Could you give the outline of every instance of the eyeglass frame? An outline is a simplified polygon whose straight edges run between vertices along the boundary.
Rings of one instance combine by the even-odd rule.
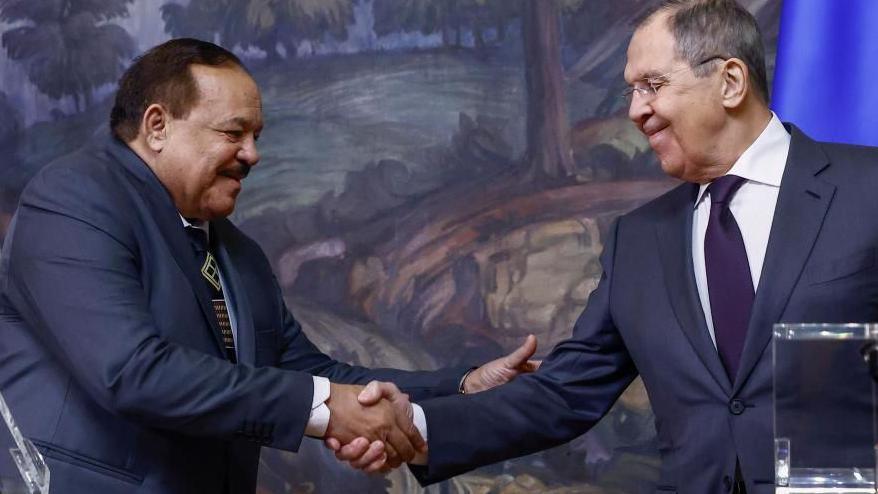
[[[720,55],[713,55],[702,60],[694,65],[682,67],[657,76],[643,78],[635,83],[644,83],[648,87],[638,87],[631,85],[626,88],[620,96],[630,104],[633,99],[633,95],[637,94],[643,97],[647,97],[651,100],[657,96],[660,89],[671,84],[668,76],[682,71],[688,68],[694,70],[707,63],[716,60],[721,60],[726,61],[731,58]]]

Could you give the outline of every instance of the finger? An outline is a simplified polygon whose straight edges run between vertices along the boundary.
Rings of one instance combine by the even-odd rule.
[[[388,441],[384,442],[385,451],[387,455],[386,463],[395,467],[400,465],[402,463],[402,459],[396,448]]]
[[[388,458],[385,463],[385,467],[386,467],[390,470],[398,468],[404,463],[400,457],[395,457],[397,458],[392,459],[388,457]]]
[[[529,358],[533,356],[537,348],[537,342],[536,338],[533,334],[529,334],[524,343],[506,357],[504,361],[505,366],[509,368],[516,368],[526,362]]]
[[[373,441],[369,446],[369,448],[358,458],[350,462],[352,467],[359,470],[363,470],[383,457],[386,461],[386,455],[383,442],[379,441]]]
[[[388,434],[387,441],[397,452],[402,462],[408,462],[412,460],[416,453],[416,449],[411,442],[406,434],[394,426]]]
[[[366,406],[374,405],[376,403],[382,398],[382,392],[379,381],[370,381],[367,385],[358,395],[358,401],[361,405]]]
[[[542,360],[529,360],[525,363],[524,368],[524,372],[534,372],[539,369],[542,363]]]
[[[352,461],[362,456],[367,451],[370,446],[370,442],[366,438],[359,437],[350,442],[350,443],[343,446],[335,453],[336,458],[342,461]]]
[[[387,458],[386,454],[383,454],[380,458],[368,466],[363,469],[364,472],[369,474],[380,473],[384,473],[388,472],[393,469],[386,464]]]
[[[395,384],[389,382],[371,381],[361,392],[358,398],[359,404],[366,406],[373,405],[378,402],[381,398],[386,398],[391,400],[402,394]]]
[[[420,452],[425,453],[427,448],[427,444],[414,424],[412,418],[407,415],[403,417],[397,414],[396,419],[396,423],[400,430],[406,437],[413,448]],[[406,404],[407,407],[412,405]]]
[[[325,446],[329,449],[333,451],[337,451],[341,448],[341,444],[339,440],[335,438],[331,437],[330,437],[324,440],[324,442]]]

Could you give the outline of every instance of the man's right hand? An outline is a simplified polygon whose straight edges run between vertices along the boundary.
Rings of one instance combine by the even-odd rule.
[[[417,452],[426,453],[426,443],[412,423],[410,412],[411,406],[401,406],[400,400],[408,401],[408,397],[400,392],[394,402],[384,398],[366,407],[358,401],[358,396],[363,389],[362,386],[331,383],[330,397],[326,404],[330,410],[330,419],[326,434],[327,439],[336,439],[341,444],[348,444],[359,438],[364,438],[372,443],[380,441],[384,444],[387,457],[385,466],[394,468],[405,462],[411,461]]]

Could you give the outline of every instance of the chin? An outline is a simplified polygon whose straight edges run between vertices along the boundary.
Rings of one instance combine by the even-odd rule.
[[[206,208],[206,215],[208,220],[214,220],[221,219],[227,217],[232,214],[235,208],[235,203],[228,205]]]
[[[660,161],[661,167],[664,173],[669,176],[676,179],[685,180],[684,176],[685,174],[684,166],[680,165],[676,160],[670,159],[664,159],[660,157]]]

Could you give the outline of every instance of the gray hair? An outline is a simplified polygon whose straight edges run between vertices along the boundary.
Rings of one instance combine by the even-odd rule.
[[[697,77],[703,77],[711,73],[712,65],[698,65],[705,60],[717,56],[724,58],[737,58],[743,61],[748,68],[750,81],[758,96],[767,104],[769,100],[769,94],[763,42],[761,33],[756,19],[734,0],[662,0],[659,4],[648,11],[636,24],[637,29],[647,23],[658,13],[668,13],[668,28],[674,36],[676,55],[689,63]]]

